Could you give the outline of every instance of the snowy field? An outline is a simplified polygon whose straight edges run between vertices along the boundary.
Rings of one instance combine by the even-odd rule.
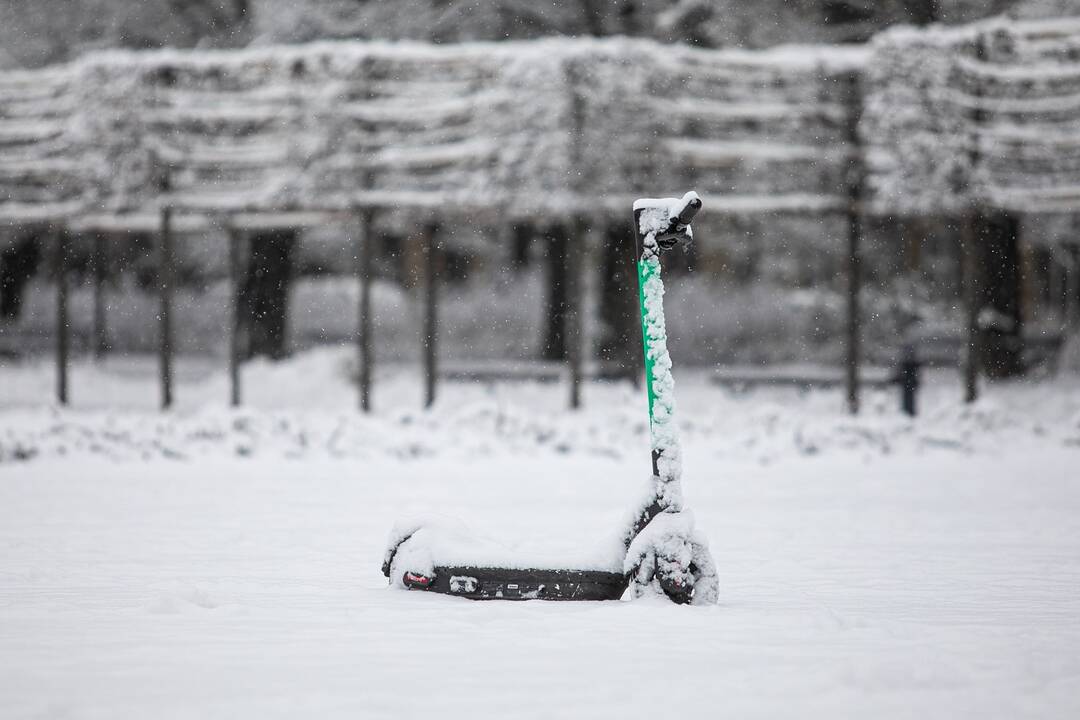
[[[443,385],[436,409],[419,412],[420,383],[409,368],[380,370],[374,417],[355,414],[347,352],[321,350],[282,364],[245,367],[246,408],[227,412],[224,377],[202,363],[181,362],[180,409],[158,415],[151,365],[129,361],[74,368],[74,409],[59,411],[46,405],[52,375],[49,365],[0,366],[0,718],[569,717],[1074,718],[1080,713],[1080,387],[1076,379],[990,387],[975,408],[962,407],[955,377],[932,376],[916,421],[899,416],[893,394],[868,394],[866,412],[855,421],[843,414],[839,392],[758,391],[734,394],[709,385],[701,372],[676,372],[686,456],[685,492],[720,566],[721,602],[714,608],[675,607],[658,601],[585,604],[485,603],[389,590],[377,567],[393,518],[419,509],[461,517],[473,527],[520,536],[583,537],[614,527],[643,483],[647,464],[644,399],[628,385],[590,385],[583,412],[565,412],[563,387]]]

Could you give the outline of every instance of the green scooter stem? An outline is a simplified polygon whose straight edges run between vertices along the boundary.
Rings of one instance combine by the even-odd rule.
[[[659,248],[652,236],[643,236],[640,230],[640,210],[634,213],[636,236],[636,261],[642,329],[644,362],[652,451],[652,472],[664,483],[678,479],[678,442],[675,430],[672,400],[669,387],[665,397],[668,404],[658,412],[657,404],[661,394],[660,384],[664,378],[657,376],[657,360],[664,357],[664,366],[662,370],[670,383],[670,371],[666,340],[665,322],[662,302],[663,288]],[[650,303],[646,293],[651,286],[658,302]],[[666,456],[674,462],[668,465],[661,461]]]
[[[650,344],[647,332],[646,318],[645,287],[647,281],[653,276],[660,278],[660,268],[658,256],[647,259],[639,256],[636,264],[638,281],[640,314],[641,313],[645,381],[647,395],[650,432],[651,437],[654,421],[654,415],[655,393],[653,385],[653,377],[654,363],[653,356],[650,352]],[[655,447],[652,451],[652,467],[654,475],[659,475],[658,463],[659,453]]]

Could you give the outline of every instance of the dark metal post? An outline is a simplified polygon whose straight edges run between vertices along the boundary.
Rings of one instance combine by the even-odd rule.
[[[57,345],[57,399],[60,405],[67,405],[69,400],[69,338],[70,332],[68,310],[68,252],[69,238],[65,228],[55,228],[54,232],[57,254],[57,295],[56,299]]]
[[[858,133],[859,107],[860,96],[858,75],[854,74],[849,78],[847,139],[851,154],[848,169],[848,199],[846,215],[847,221],[847,253],[846,362],[845,382],[847,406],[850,414],[857,414],[860,407],[860,389],[859,380],[861,357],[860,341],[861,337],[859,296],[861,285],[861,273],[860,250],[862,228],[860,203],[861,199],[862,176],[861,151]]]
[[[915,345],[909,342],[904,344],[899,369],[898,378],[901,394],[901,408],[904,413],[912,417],[917,415],[917,396],[920,385],[920,373],[921,365],[917,355]]]
[[[964,398],[965,403],[973,403],[978,397],[979,333],[978,319],[981,289],[980,274],[980,266],[977,243],[974,230],[974,217],[969,214],[962,221],[962,245],[964,302],[966,310],[966,332],[967,336],[966,353],[963,360]]]
[[[371,291],[373,255],[373,209],[365,208],[359,212],[359,226],[355,245],[357,256],[357,268],[359,287],[358,328],[358,381],[360,409],[365,412],[371,412],[371,382],[374,357],[373,353],[371,333]]]
[[[978,395],[978,372],[982,349],[980,345],[979,313],[983,299],[981,238],[975,232],[977,209],[971,207],[963,218],[962,235],[965,299],[967,315],[967,352],[964,362],[964,402],[969,403],[976,402]],[[970,137],[970,146],[968,158],[972,172],[979,166],[981,160],[979,127],[985,124],[987,117],[986,111],[977,105],[972,112],[971,122],[973,127]],[[981,61],[986,59],[985,39],[980,32],[976,40],[976,58]],[[973,93],[977,100],[983,97],[983,88],[977,77]]]
[[[425,262],[423,337],[425,391],[424,408],[433,407],[436,395],[437,369],[438,275],[441,248],[438,239],[439,229],[436,224],[429,224],[425,229],[424,247]]]
[[[105,285],[107,272],[106,237],[103,232],[96,232],[93,238],[93,321],[94,355],[95,359],[103,359],[109,349],[109,343],[105,302]]]
[[[569,365],[570,387],[569,406],[577,410],[581,404],[583,340],[583,263],[587,233],[584,218],[579,216],[571,219],[569,228],[570,238],[564,254],[563,281],[568,284],[565,295],[566,304],[563,327],[566,356]],[[570,144],[572,157],[580,158],[585,150],[586,90],[581,90],[584,82],[581,66],[577,61],[564,64],[566,85],[570,94]],[[587,194],[586,178],[579,172],[571,176],[571,191],[578,197]]]
[[[1066,301],[1064,317],[1065,326],[1070,334],[1080,333],[1080,251],[1080,244],[1068,244],[1065,249],[1068,257],[1068,264],[1066,269],[1065,284]]]
[[[848,218],[847,306],[846,359],[846,373],[845,380],[848,411],[852,414],[857,414],[860,406],[859,379],[860,357],[860,319],[859,294],[861,285],[860,246],[860,223],[857,212],[850,212]]]
[[[160,303],[159,316],[159,362],[161,393],[161,409],[168,409],[173,404],[173,380],[172,363],[173,357],[172,316],[172,304],[174,257],[172,230],[172,210],[165,206],[160,212],[160,241],[158,275]]]
[[[241,405],[241,379],[240,375],[241,359],[242,308],[241,303],[241,253],[243,237],[240,231],[230,225],[228,231],[229,281],[228,285],[230,297],[229,362],[230,403],[233,408]]]
[[[570,384],[569,403],[571,409],[579,409],[581,402],[583,339],[583,301],[582,282],[584,247],[587,236],[585,224],[581,218],[576,218],[571,221],[571,235],[565,256],[564,280],[567,284],[565,325],[567,358]]]

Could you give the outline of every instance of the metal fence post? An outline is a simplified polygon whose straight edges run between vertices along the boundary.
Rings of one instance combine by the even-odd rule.
[[[371,293],[373,254],[373,209],[365,208],[359,212],[359,222],[355,246],[357,254],[357,268],[359,287],[358,326],[358,383],[360,409],[365,412],[371,412],[371,385],[373,364],[372,327],[371,318],[372,312]]]
[[[424,287],[423,348],[425,386],[424,407],[429,408],[433,406],[436,397],[437,369],[438,278],[441,249],[439,241],[439,226],[430,222],[425,228],[424,249],[424,272],[425,278]]]
[[[66,228],[56,227],[53,230],[57,255],[57,284],[56,307],[57,343],[56,390],[58,403],[66,406],[69,401],[69,374],[70,328],[68,308],[68,266],[69,238]]]

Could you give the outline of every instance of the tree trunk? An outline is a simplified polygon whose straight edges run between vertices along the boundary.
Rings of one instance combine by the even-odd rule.
[[[534,228],[530,223],[518,222],[512,225],[509,230],[509,240],[511,244],[510,263],[513,271],[518,272],[525,270],[529,263],[529,253],[534,232]]]
[[[8,320],[17,319],[21,309],[24,290],[27,283],[36,271],[40,257],[39,243],[35,236],[20,241],[0,253],[0,318]]]
[[[545,325],[544,341],[541,352],[542,360],[565,360],[567,356],[566,337],[567,307],[567,271],[569,231],[564,226],[553,226],[547,230],[548,252],[548,291],[546,311],[544,319]]]
[[[1022,332],[1021,273],[1019,242],[1019,222],[1016,216],[1002,212],[986,212],[975,216],[975,234],[982,275],[979,316],[981,365],[988,377],[999,378],[1018,376],[1024,372]]]
[[[279,360],[287,354],[286,339],[286,328],[289,294],[292,276],[292,258],[298,236],[294,230],[275,230],[252,235],[249,242],[249,261],[245,279],[241,286],[239,302],[243,312],[243,322],[247,344],[243,354],[245,360],[260,355]]]
[[[608,226],[604,234],[599,311],[601,323],[598,352],[600,359],[616,367],[628,377],[636,377],[639,371],[641,346],[639,338],[639,317],[633,229],[621,223],[616,223]]]

